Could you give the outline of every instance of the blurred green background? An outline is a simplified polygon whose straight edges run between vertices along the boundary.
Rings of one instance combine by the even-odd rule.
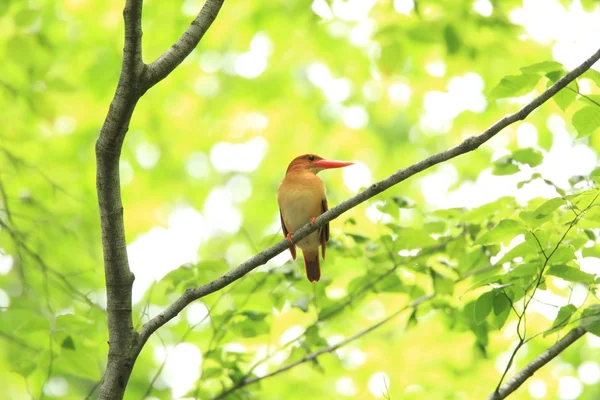
[[[134,274],[134,322],[139,326],[177,298],[186,288],[208,282],[281,238],[275,193],[290,160],[302,153],[358,162],[354,167],[322,173],[331,207],[397,170],[457,144],[530,101],[553,80],[540,68],[540,80],[517,87],[506,96],[489,96],[504,76],[520,74],[521,67],[553,59],[571,70],[600,46],[600,1],[514,0],[393,0],[290,0],[282,2],[227,2],[196,50],[165,80],[152,89],[139,101],[121,155],[121,178],[130,263]],[[332,354],[235,392],[229,398],[292,399],[300,398],[481,399],[492,393],[516,342],[516,317],[506,309],[505,321],[471,321],[473,302],[483,291],[470,289],[478,280],[464,273],[496,263],[517,234],[498,239],[491,250],[476,240],[499,221],[536,208],[558,192],[577,193],[598,164],[600,133],[578,134],[570,119],[580,107],[598,101],[600,79],[590,72],[561,100],[547,103],[524,121],[510,126],[478,150],[417,175],[333,221],[327,259],[322,263],[324,280],[312,287],[303,276],[303,267],[284,253],[223,291],[191,305],[150,339],[136,363],[125,398],[211,398],[244,376],[256,361],[271,357],[252,371],[258,377],[319,348],[357,333],[424,294],[439,293],[436,298]],[[56,0],[0,1],[0,184],[2,205],[0,239],[0,382],[4,398],[95,398],[107,355],[104,278],[95,185],[94,145],[118,80],[123,42],[122,1]],[[527,382],[512,398],[594,399],[600,397],[600,338],[589,334]],[[175,42],[201,8],[202,1],[145,1],[143,11],[143,56],[148,64]],[[532,304],[525,323],[531,334],[550,328],[560,306],[597,302],[594,284],[551,278]],[[597,240],[597,221],[592,219],[576,234],[590,238],[573,244],[571,263],[589,274],[600,273],[600,259],[581,249]],[[556,341],[564,331],[530,341],[516,357],[517,369]],[[506,164],[501,158],[521,148],[543,157],[543,163]],[[548,219],[547,232],[565,231],[563,214]],[[546,179],[520,184],[536,172]],[[374,285],[369,279],[388,274]]]

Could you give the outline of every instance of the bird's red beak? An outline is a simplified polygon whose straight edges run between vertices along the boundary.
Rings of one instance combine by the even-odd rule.
[[[324,160],[319,160],[313,163],[313,165],[319,168],[326,169],[335,168],[339,168],[347,166],[354,164],[353,162],[338,161],[332,160],[328,160],[322,159]]]

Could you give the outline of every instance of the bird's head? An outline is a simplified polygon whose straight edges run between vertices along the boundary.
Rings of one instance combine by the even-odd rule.
[[[293,171],[295,172],[308,171],[316,174],[324,169],[337,168],[348,166],[353,164],[353,162],[338,161],[332,160],[326,160],[321,157],[314,154],[305,154],[295,158],[289,165],[286,174]]]

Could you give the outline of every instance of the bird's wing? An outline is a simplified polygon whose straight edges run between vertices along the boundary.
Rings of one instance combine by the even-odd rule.
[[[280,217],[282,229],[284,237],[288,238],[287,237],[288,233],[289,233],[285,225],[284,220],[280,209]],[[289,249],[292,256],[293,260],[296,260],[296,247],[294,244],[290,244],[290,245]]]
[[[326,245],[329,239],[329,223],[327,223],[321,228],[320,235],[320,239],[323,259],[325,259],[326,249]],[[321,203],[322,213],[326,212],[328,210],[328,206],[327,199],[323,198]]]

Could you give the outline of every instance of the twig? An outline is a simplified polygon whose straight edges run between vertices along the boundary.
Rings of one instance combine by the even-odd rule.
[[[348,344],[378,328],[396,317],[407,310],[414,308],[436,296],[434,295],[429,295],[427,296],[423,296],[404,307],[396,311],[377,323],[367,328],[344,340],[309,354],[305,356],[301,359],[276,370],[263,376],[244,379],[238,382],[230,388],[222,392],[213,399],[214,400],[223,399],[231,393],[243,387],[257,382],[280,374],[306,362],[314,360],[319,356],[326,353],[330,353]]]
[[[572,220],[567,228],[552,250],[547,256],[544,252],[543,247],[535,234],[531,232],[541,249],[545,259],[534,286],[530,297],[527,300],[527,294],[524,295],[524,304],[522,314],[518,314],[517,333],[519,337],[519,341],[512,352],[508,362],[498,383],[496,389],[496,393],[500,390],[502,383],[514,361],[516,355],[521,348],[526,342],[526,313],[529,305],[533,299],[537,290],[541,284],[544,272],[549,263],[551,258],[558,249],[570,231],[590,208],[595,202],[600,195],[600,191],[593,199],[585,209]],[[523,334],[520,333],[520,327],[523,322]],[[525,292],[526,294],[528,290],[528,288]]]
[[[529,378],[538,370],[554,358],[577,340],[583,336],[586,332],[583,328],[579,327],[572,330],[555,344],[549,348],[537,357],[514,376],[488,397],[488,400],[499,400],[504,399],[509,395],[516,390]]]
[[[365,190],[332,208],[318,217],[313,224],[308,223],[293,234],[292,239],[295,243],[322,227],[326,223],[336,218],[345,212],[408,178],[433,166],[474,150],[489,140],[506,127],[520,120],[524,120],[527,116],[591,67],[594,63],[600,59],[600,49],[589,58],[576,68],[559,80],[540,95],[517,112],[504,117],[481,134],[467,139],[458,145],[452,148],[429,157],[406,168],[400,170],[383,180],[373,184]],[[275,245],[252,257],[234,269],[211,282],[199,287],[189,288],[172,304],[161,313],[145,324],[140,332],[138,345],[139,351],[151,334],[175,316],[193,301],[222,289],[285,250],[289,247],[289,242],[284,239]]]

